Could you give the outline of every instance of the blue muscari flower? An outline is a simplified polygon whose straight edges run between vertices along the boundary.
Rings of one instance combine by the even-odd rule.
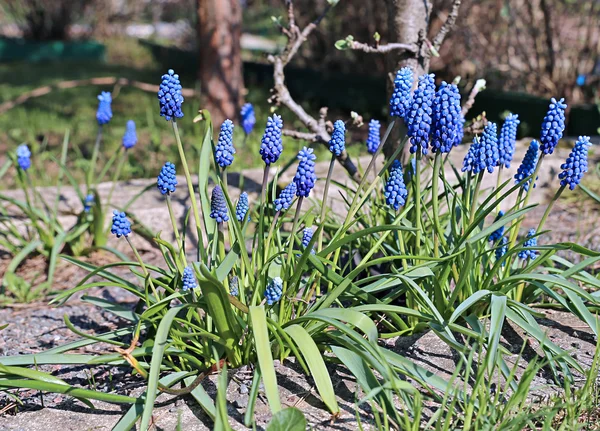
[[[522,247],[537,247],[537,237],[533,237],[536,233],[536,229],[530,229],[527,235],[527,238]],[[522,259],[535,259],[538,253],[537,250],[523,250],[518,253],[518,257]]]
[[[195,275],[193,269],[189,266],[184,269],[182,278],[182,282],[183,286],[182,287],[183,291],[193,290],[194,289],[198,287]]]
[[[469,148],[463,162],[462,172],[471,172],[475,174],[485,169],[485,164],[482,153],[481,148],[481,139],[475,136],[473,142]]]
[[[122,139],[122,144],[125,149],[129,149],[135,146],[137,142],[136,126],[134,120],[128,120],[126,124],[126,130],[124,135]]]
[[[552,97],[548,112],[543,120],[540,137],[540,149],[543,154],[552,154],[555,148],[562,136],[565,126],[565,110],[567,106],[564,102],[564,98],[562,98],[558,101]]]
[[[538,160],[538,154],[539,144],[537,140],[532,140],[532,141],[517,172],[514,177],[515,179],[515,184],[517,184],[533,174],[535,171]],[[523,184],[524,191],[525,189],[527,192],[532,181],[530,180]],[[533,186],[535,189],[535,182],[537,176],[533,182]]]
[[[247,212],[248,212],[249,208],[248,194],[246,192],[242,192],[236,206],[236,217],[238,221],[242,222],[246,216]],[[250,220],[249,216],[248,218],[248,222]]]
[[[462,129],[462,121],[460,101],[460,94],[457,86],[453,84],[448,84],[443,81],[435,95],[433,106],[432,133],[432,139],[431,144],[433,152],[448,153],[453,146],[457,145],[458,137]]]
[[[297,157],[299,161],[299,164],[293,181],[296,183],[296,195],[300,197],[308,197],[316,182],[315,167],[315,161],[316,157],[312,148],[304,147],[299,153]]]
[[[585,85],[586,79],[586,75],[582,74],[579,74],[577,77],[576,82],[577,86],[581,86]]]
[[[569,186],[570,190],[573,190],[580,182],[583,176],[588,170],[588,149],[591,144],[590,142],[590,138],[586,136],[580,136],[568,158],[561,166],[562,171],[559,176],[561,186]]]
[[[390,116],[400,117],[404,119],[408,111],[412,101],[412,96],[411,91],[414,79],[413,76],[413,71],[408,67],[403,67],[397,73],[394,82],[394,88],[392,96],[390,100]]]
[[[456,132],[455,139],[453,145],[457,146],[462,143],[464,136],[464,131],[465,119],[461,111],[461,114],[459,118],[458,125]]]
[[[261,141],[261,147],[259,152],[266,165],[269,165],[276,162],[279,158],[283,150],[282,143],[282,131],[283,123],[280,115],[273,114],[273,116],[268,118],[264,134]]]
[[[239,280],[237,276],[233,276],[229,281],[230,293],[233,296],[238,296],[239,292]]]
[[[380,144],[380,121],[373,119],[369,123],[369,130],[367,140],[366,142],[367,150],[370,154],[375,154]]]
[[[236,152],[236,151],[233,145],[233,130],[234,126],[231,120],[227,119],[222,123],[215,150],[215,158],[217,163],[221,168],[225,168],[233,163],[233,156]]]
[[[494,242],[501,238],[503,236],[505,227],[503,225],[491,234],[490,235],[487,241],[494,241]],[[497,215],[494,221],[498,221],[500,218],[504,216],[505,212],[501,210],[500,210]]]
[[[241,109],[240,114],[242,121],[242,127],[246,135],[251,133],[255,125],[256,121],[255,112],[252,103],[245,103]]]
[[[513,114],[509,114],[506,118],[501,130],[498,146],[499,150],[499,166],[501,167],[510,168],[510,164],[514,155],[516,142],[517,128],[520,123],[517,115]]]
[[[84,212],[89,212],[94,202],[94,195],[90,193],[90,194],[87,195],[84,200]]]
[[[111,120],[112,116],[111,104],[112,100],[111,93],[109,92],[103,92],[97,96],[99,101],[96,116],[97,121],[99,125],[103,125],[108,123]]]
[[[313,228],[311,227],[306,227],[303,231],[303,235],[301,245],[306,249],[309,245],[310,241],[311,241],[314,234]],[[311,254],[315,254],[315,251],[313,247],[311,250]]]
[[[113,213],[111,233],[115,235],[119,238],[123,236],[127,237],[131,232],[131,223],[127,218],[124,212],[120,212],[114,209]]]
[[[182,118],[184,115],[181,109],[184,99],[181,92],[182,88],[178,75],[171,69],[169,69],[167,74],[164,74],[161,79],[161,83],[159,87],[158,96],[160,108],[160,115],[164,117],[168,121],[177,118]]]
[[[329,148],[330,152],[336,156],[340,156],[345,149],[345,133],[346,129],[345,124],[342,120],[337,120],[334,124],[332,133],[331,138],[329,142]]]
[[[489,173],[492,173],[495,167],[498,166],[500,156],[499,156],[497,132],[497,125],[492,122],[488,122],[484,129],[481,141],[481,145],[480,149],[481,153],[481,160],[483,161],[483,165],[476,173],[486,168]]]
[[[386,199],[386,203],[392,207],[397,211],[400,207],[405,205],[408,192],[405,186],[404,181],[403,174],[400,162],[398,160],[394,160],[389,170],[389,177],[386,183],[384,193]]]
[[[17,162],[20,168],[25,171],[29,169],[31,165],[31,152],[26,144],[22,144],[17,147],[16,154],[17,158]]]
[[[280,300],[282,296],[283,281],[280,277],[276,277],[270,280],[265,291],[265,298],[268,305],[272,305]]]
[[[279,195],[274,201],[275,211],[284,211],[288,209],[291,205],[295,197],[297,188],[296,183],[293,181],[281,191]]]
[[[217,221],[219,223],[227,222],[229,219],[227,212],[227,206],[225,198],[221,187],[217,185],[213,188],[211,199],[211,210],[210,217]]]
[[[435,83],[433,74],[419,76],[419,85],[415,91],[411,105],[405,116],[405,120],[408,130],[407,134],[410,138],[411,146],[409,151],[415,154],[420,146],[423,155],[427,155],[428,144],[431,132],[432,116],[432,106],[435,95]]]
[[[175,165],[170,162],[166,162],[161,169],[157,179],[157,186],[162,195],[169,195],[175,191],[177,183]]]
[[[500,243],[500,244],[497,249],[496,247],[495,254],[496,260],[500,260],[506,253],[508,249],[508,239],[506,236],[502,236]],[[503,261],[502,266],[504,266],[505,262],[504,263]]]

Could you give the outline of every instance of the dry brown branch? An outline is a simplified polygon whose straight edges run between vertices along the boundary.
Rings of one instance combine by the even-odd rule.
[[[476,82],[471,91],[467,100],[462,107],[461,113],[464,118],[473,105],[476,97],[479,92],[485,88],[486,80],[481,79]]]
[[[281,133],[285,136],[288,136],[296,139],[303,140],[310,142],[319,142],[318,136],[314,133],[296,131],[296,130],[283,129]]]
[[[418,49],[417,45],[413,44],[395,43],[391,43],[375,46],[371,46],[365,43],[355,41],[349,42],[349,48],[353,50],[357,50],[362,51],[366,53],[379,53],[383,54],[388,53],[392,51],[399,50],[407,51],[413,53],[417,53]]]
[[[23,94],[12,100],[0,104],[0,115],[14,107],[24,103],[30,99],[46,95],[55,90],[75,88],[80,86],[95,85],[107,86],[111,85],[118,86],[131,86],[147,92],[158,92],[158,86],[124,78],[110,77],[103,77],[99,78],[95,78],[80,80],[63,81],[58,83],[37,88]],[[192,89],[182,89],[182,95],[185,97],[193,97],[196,92]]]
[[[447,34],[451,31],[454,26],[456,22],[461,4],[462,0],[454,0],[452,7],[449,14],[444,23],[435,37],[433,38],[432,43],[433,47],[437,50],[439,50]]]

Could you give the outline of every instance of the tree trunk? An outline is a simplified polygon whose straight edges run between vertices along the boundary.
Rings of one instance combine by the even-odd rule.
[[[388,43],[419,44],[421,33],[423,38],[426,37],[428,28],[432,4],[426,0],[385,0],[388,14]],[[386,70],[393,77],[400,68],[408,66],[414,71],[415,78],[428,71],[428,61],[418,53],[398,50],[389,52],[386,57]],[[399,145],[399,136],[405,136],[405,125],[398,121],[396,131],[386,143],[383,150],[386,157],[390,157]],[[393,79],[388,81],[388,96],[391,96],[393,89]],[[399,135],[398,130],[401,130]]]
[[[197,0],[198,21],[197,30],[199,49],[199,77],[201,84],[201,94],[205,108],[209,110],[217,127],[226,119],[237,119],[243,84],[240,38],[241,32],[242,11],[239,0]]]

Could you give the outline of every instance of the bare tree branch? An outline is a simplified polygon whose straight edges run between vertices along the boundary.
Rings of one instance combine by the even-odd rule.
[[[319,142],[319,138],[318,138],[317,134],[314,133],[302,132],[294,130],[284,129],[283,128],[282,133],[284,136],[288,136],[296,139],[303,140],[310,142]]]
[[[461,113],[464,118],[468,112],[474,104],[477,94],[485,88],[486,82],[484,79],[479,79],[475,84],[472,89],[467,100],[462,107]]]
[[[454,0],[451,10],[446,20],[435,37],[433,38],[432,43],[435,50],[439,50],[447,34],[451,31],[455,24],[457,19],[461,3],[461,0]]]
[[[413,44],[395,43],[390,43],[382,45],[375,46],[371,46],[365,43],[355,41],[349,42],[349,49],[362,51],[366,53],[379,53],[383,54],[388,53],[392,51],[399,50],[407,51],[413,53],[417,53],[418,49],[417,45]]]

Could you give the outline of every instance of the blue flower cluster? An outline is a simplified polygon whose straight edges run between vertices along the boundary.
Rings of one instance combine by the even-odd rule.
[[[497,125],[492,122],[488,122],[484,129],[481,144],[481,148],[482,158],[484,165],[480,167],[479,171],[485,168],[489,173],[493,173],[495,167],[498,166],[499,160],[498,142],[497,133]]]
[[[508,250],[508,239],[506,236],[502,236],[500,243],[500,244],[497,249],[496,247],[495,254],[496,260],[500,260],[506,253]],[[503,261],[502,266],[506,265]]]
[[[537,247],[537,237],[535,237],[536,231],[535,229],[531,229],[528,231],[527,238],[522,247]],[[518,257],[522,259],[535,259],[538,253],[537,250],[523,250],[518,253]]]
[[[408,111],[412,101],[412,96],[411,92],[414,79],[412,70],[408,67],[403,67],[397,73],[394,82],[394,88],[392,96],[390,100],[390,116],[395,116],[404,119]]]
[[[435,83],[433,74],[419,76],[419,85],[414,94],[410,108],[406,114],[405,120],[408,130],[407,134],[410,138],[411,146],[409,151],[415,154],[420,147],[423,155],[427,154],[432,121],[432,107],[435,95]]]
[[[512,160],[515,150],[517,131],[518,126],[520,122],[517,115],[513,114],[509,114],[506,118],[501,130],[498,146],[499,148],[499,166],[501,167],[510,168],[510,164]]]
[[[239,279],[237,276],[233,276],[230,280],[229,282],[229,286],[230,294],[233,296],[238,296],[239,292]]]
[[[537,165],[538,159],[539,142],[535,140],[532,140],[523,160],[514,177],[515,179],[515,184],[518,184],[526,178],[534,174]],[[532,181],[531,179],[523,184],[523,188],[527,192]],[[533,187],[536,188],[535,182],[537,176],[533,182]]]
[[[265,291],[265,298],[268,305],[272,305],[280,300],[282,296],[283,282],[280,277],[276,277],[271,279],[268,284]]]
[[[268,118],[264,134],[261,141],[261,146],[259,152],[266,165],[274,164],[280,157],[283,150],[282,143],[282,133],[283,123],[281,117],[274,113],[273,116]]]
[[[96,116],[97,121],[99,125],[104,125],[108,123],[112,117],[112,112],[111,108],[112,98],[110,92],[103,92],[97,96],[99,101]]]
[[[242,127],[246,135],[250,134],[255,126],[256,120],[254,108],[251,103],[245,103],[241,109],[240,114],[242,121]]]
[[[481,146],[481,141],[479,137],[475,136],[473,141],[468,150],[463,161],[462,172],[467,172],[477,173],[483,170],[484,163],[482,159]]]
[[[87,195],[84,200],[84,212],[86,212],[86,213],[90,211],[91,207],[94,203],[94,195],[90,193],[90,194]]]
[[[236,206],[236,217],[238,221],[242,222],[246,216],[247,213],[249,209],[249,204],[248,195],[246,192],[242,192]],[[250,217],[248,217],[248,221],[250,221]]]
[[[164,117],[168,121],[177,118],[182,118],[184,115],[181,109],[184,99],[181,92],[182,88],[178,75],[171,69],[169,69],[167,74],[163,74],[161,83],[159,87],[158,96],[160,108],[160,115]]]
[[[346,129],[344,121],[340,120],[336,120],[334,124],[332,133],[331,138],[329,142],[329,151],[337,157],[339,157],[345,149],[345,133]]]
[[[433,152],[449,153],[452,147],[460,144],[459,137],[462,127],[462,121],[460,100],[460,94],[457,86],[453,84],[448,84],[443,81],[435,95],[433,106],[432,133],[432,139],[431,144]],[[461,141],[463,136],[460,136]]]
[[[312,227],[305,227],[303,231],[303,235],[301,244],[305,250],[309,245],[310,241],[311,241],[314,234],[314,231]],[[311,254],[315,254],[315,251],[313,247],[311,250]]]
[[[296,195],[296,189],[297,191],[296,183],[293,181],[281,191],[279,195],[274,201],[275,211],[284,211],[288,209],[291,205]]]
[[[122,143],[123,147],[127,150],[135,146],[137,142],[136,125],[133,120],[128,120],[126,124],[126,130],[124,136],[123,134]]]
[[[233,163],[233,156],[236,152],[236,151],[233,145],[233,130],[234,126],[232,120],[227,119],[222,123],[215,150],[215,159],[217,163],[221,168],[225,168]]]
[[[502,226],[490,234],[488,240],[494,242],[501,238],[503,236],[505,228],[506,227]],[[505,215],[504,211],[500,210],[497,215],[495,219],[495,222]]]
[[[380,142],[380,122],[372,118],[369,123],[369,128],[368,135],[366,143],[367,151],[371,154],[375,154],[379,148]]]
[[[229,219],[227,212],[227,206],[225,198],[221,187],[218,185],[213,188],[211,199],[211,210],[210,217],[217,221],[219,223],[227,222]]]
[[[570,190],[573,190],[580,182],[583,176],[588,170],[588,149],[591,144],[590,142],[590,138],[586,136],[580,136],[568,158],[561,166],[562,171],[559,176],[561,186],[569,186]]]
[[[540,149],[543,154],[552,154],[562,136],[565,126],[565,110],[567,106],[562,98],[558,101],[554,98],[552,98],[548,111],[543,121],[540,137]]]
[[[386,199],[386,203],[397,211],[400,207],[405,205],[408,192],[405,186],[401,164],[398,160],[394,160],[389,170],[389,177],[385,185],[384,194]]]
[[[170,162],[166,162],[161,169],[157,179],[157,187],[162,195],[169,195],[175,191],[177,183],[175,165]]]
[[[198,287],[195,275],[193,269],[189,266],[184,269],[182,279],[182,287],[183,291],[193,290],[194,289]]]
[[[120,212],[114,209],[113,214],[111,230],[111,233],[115,235],[119,238],[123,236],[127,237],[131,232],[131,223],[127,218],[124,212]]]
[[[31,152],[26,144],[22,144],[17,147],[16,154],[17,158],[17,162],[20,168],[25,171],[31,167]]]
[[[315,167],[315,161],[316,157],[312,148],[304,147],[299,153],[297,157],[299,161],[299,164],[293,181],[296,183],[296,195],[300,197],[308,197],[316,182]]]

